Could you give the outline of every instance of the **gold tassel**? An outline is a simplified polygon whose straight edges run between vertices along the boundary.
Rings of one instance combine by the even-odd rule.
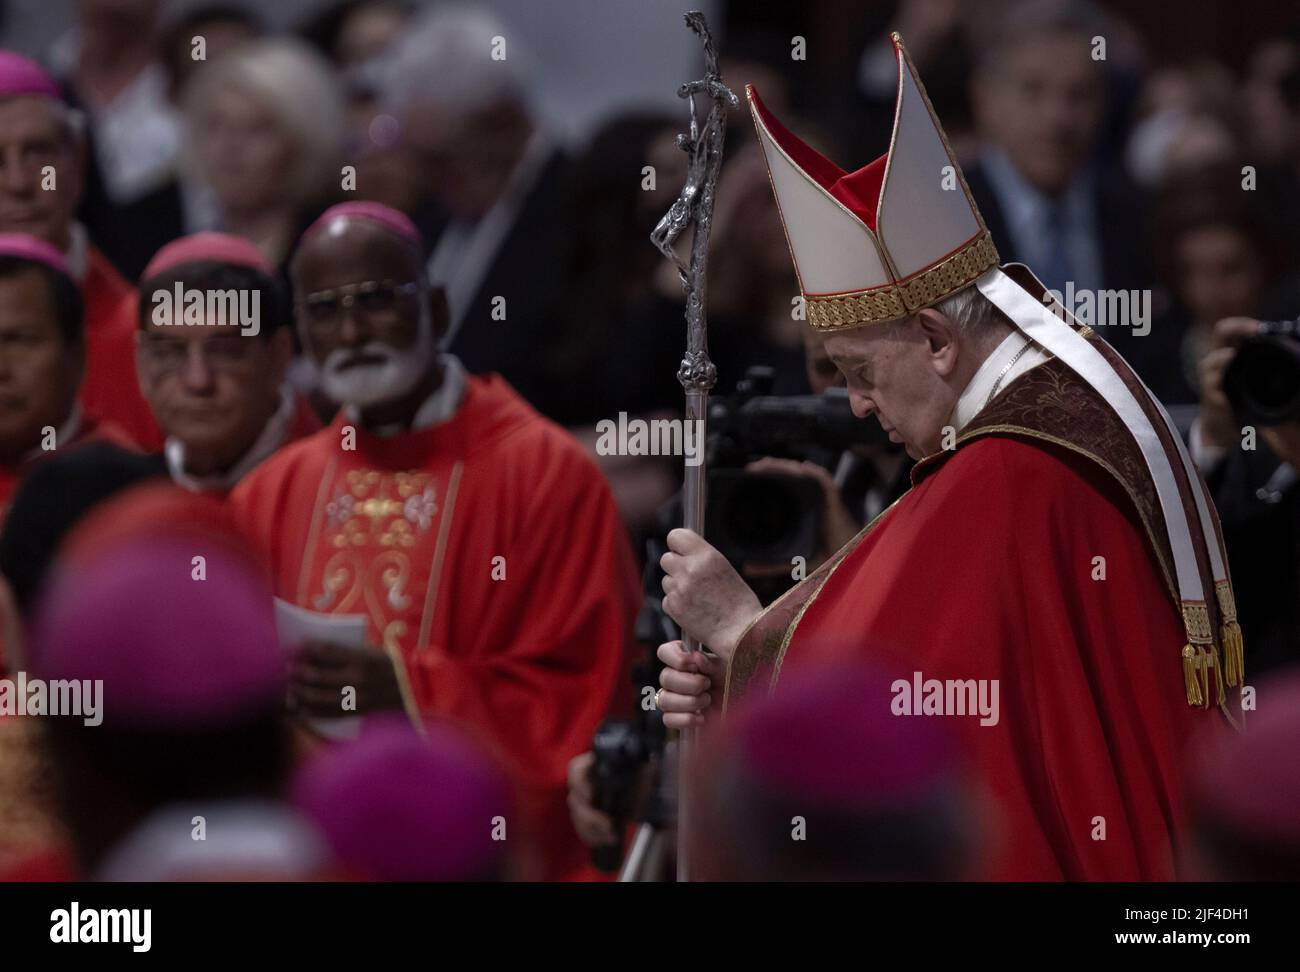
[[[1221,627],[1221,632],[1224,649],[1225,663],[1225,675],[1228,685],[1235,687],[1244,683],[1244,644],[1239,624],[1235,619],[1225,621]]]
[[[1191,644],[1186,644],[1182,652],[1183,668],[1187,701],[1190,706],[1200,707],[1204,706],[1205,699],[1201,689],[1198,668],[1198,654]]]
[[[1244,644],[1230,583],[1225,580],[1216,583],[1216,593],[1222,618],[1220,631],[1224,654],[1224,674],[1228,685],[1234,687],[1244,684]]]

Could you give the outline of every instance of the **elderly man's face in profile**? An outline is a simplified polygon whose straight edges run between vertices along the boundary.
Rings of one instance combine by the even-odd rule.
[[[959,395],[946,380],[954,371],[959,353],[956,331],[945,316],[931,309],[906,319],[862,326],[826,336],[824,350],[846,379],[854,414],[864,419],[874,415],[892,442],[903,444],[909,456],[916,460],[939,450],[944,428]]]

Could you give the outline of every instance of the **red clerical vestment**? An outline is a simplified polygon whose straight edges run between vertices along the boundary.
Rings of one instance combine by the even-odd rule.
[[[993,880],[1173,880],[1185,816],[1180,774],[1190,733],[1221,714],[1188,705],[1180,655],[1186,637],[1153,536],[1163,543],[1161,527],[1148,528],[1123,485],[1077,441],[1090,422],[1099,443],[1113,436],[1115,425],[1081,401],[1086,390],[1054,364],[1035,369],[1009,389],[1001,414],[973,422],[955,451],[926,459],[913,471],[913,488],[823,567],[769,608],[743,636],[728,673],[727,705],[779,689],[778,675],[820,662],[850,658],[874,659],[907,682],[956,680],[998,685],[997,724],[976,714],[925,715],[917,698],[908,718],[946,718],[964,738],[974,777],[994,802],[997,831],[979,852],[977,877]],[[1037,422],[1052,410],[1057,433],[1074,427],[1074,448],[1014,422]],[[1124,469],[1123,447],[1114,438],[1105,457]]]
[[[467,727],[498,754],[519,788],[525,831],[544,860],[543,876],[554,879],[586,875],[587,853],[572,830],[564,798],[567,762],[590,747],[593,732],[622,684],[640,588],[634,562],[613,498],[599,470],[573,439],[533,411],[506,383],[496,376],[470,379],[456,415],[444,423],[390,438],[375,437],[340,413],[331,426],[269,458],[236,487],[229,501],[251,540],[265,547],[277,595],[311,610],[368,616],[369,639],[401,658],[410,699],[420,715],[450,718]]]
[[[135,291],[94,246],[88,248],[87,267],[81,288],[85,310],[86,366],[79,397],[88,415],[110,421],[144,451],[152,452],[162,448],[163,436],[140,390],[135,365],[135,335],[137,328],[137,299]]]

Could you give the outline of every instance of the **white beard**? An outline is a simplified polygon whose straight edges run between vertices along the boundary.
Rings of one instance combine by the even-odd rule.
[[[321,388],[329,398],[339,404],[365,408],[391,401],[409,393],[428,372],[433,363],[436,351],[430,327],[422,319],[416,346],[408,350],[399,350],[379,342],[368,342],[361,350],[340,349],[331,353],[320,367]],[[342,370],[341,365],[353,357],[363,355],[384,358],[380,364],[357,364]]]

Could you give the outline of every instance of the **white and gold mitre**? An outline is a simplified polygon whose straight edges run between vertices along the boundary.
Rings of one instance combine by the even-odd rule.
[[[823,333],[906,316],[938,302],[969,285],[999,262],[998,254],[899,34],[890,35],[897,58],[899,80],[891,142],[887,153],[854,172],[845,173],[790,132],[765,108],[752,85],[747,86],[748,102],[763,150],[811,325]]]

